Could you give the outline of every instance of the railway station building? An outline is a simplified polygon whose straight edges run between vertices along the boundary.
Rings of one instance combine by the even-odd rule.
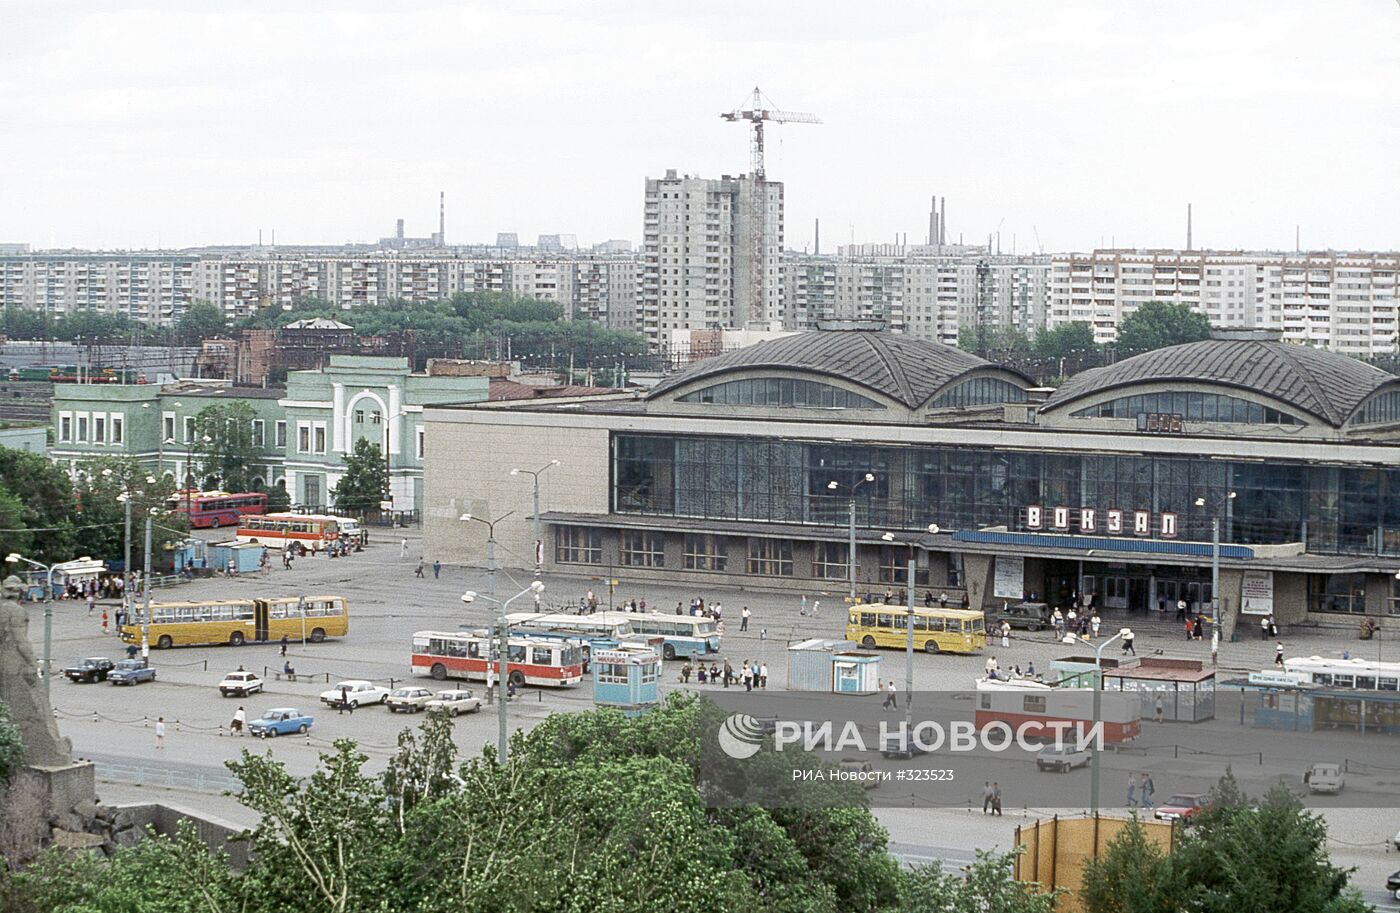
[[[848,529],[854,514],[857,592],[863,594],[907,587],[907,561],[914,560],[916,590],[979,607],[1030,598],[1064,606],[1081,593],[1112,615],[1210,610],[1213,560],[1219,560],[1222,619],[1227,632],[1271,614],[1283,625],[1395,614],[1400,601],[1400,378],[1355,359],[1244,331],[1154,351],[1070,377],[1057,388],[1037,388],[1027,376],[951,347],[881,331],[833,328],[777,338],[697,363],[644,393],[537,402],[425,405],[425,539],[445,562],[481,563],[487,529],[461,515],[493,520],[503,563],[529,567],[536,553],[532,506],[538,472],[543,561],[550,572],[708,588],[724,583],[843,598],[850,575]]]

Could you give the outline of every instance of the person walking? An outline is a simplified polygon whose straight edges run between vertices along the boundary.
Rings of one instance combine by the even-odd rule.
[[[994,781],[992,785],[992,814],[995,816],[1002,816],[1002,797],[999,783]]]
[[[799,612],[800,616],[807,616],[807,598],[805,594],[800,596],[799,603]]]
[[[746,692],[751,692],[753,683],[752,676],[752,670],[748,660],[744,660],[741,667],[740,679],[745,688]]]
[[[342,688],[340,691],[340,698],[338,702],[338,715],[343,715],[349,704],[348,689]]]
[[[164,742],[166,731],[166,725],[163,716],[159,716],[155,727],[156,749],[161,751],[164,747]]]
[[[424,578],[424,569],[425,567],[424,558],[420,555],[415,571],[415,576],[418,578]]]
[[[749,621],[752,613],[748,606],[744,605],[741,610],[741,622],[740,631],[745,633],[748,629]]]
[[[982,811],[985,816],[990,812],[994,795],[992,785],[990,781],[984,781]]]
[[[1122,641],[1123,646],[1121,651],[1125,654],[1130,654],[1136,657],[1135,642],[1135,634],[1130,630],[1125,629],[1126,633],[1124,633]]]
[[[1009,641],[1011,633],[1011,627],[1008,621],[1003,620],[1000,631],[1001,637],[1001,646],[1004,648],[1009,648]]]
[[[1093,638],[1097,639],[1100,635],[1101,621],[1100,617],[1096,611],[1091,615],[1090,624]]]
[[[1161,724],[1164,720],[1164,704],[1162,699],[1159,695],[1155,700],[1154,711],[1154,721]]]
[[[733,668],[729,660],[725,660],[723,671],[723,684],[725,688],[729,688],[734,675]]]
[[[1136,797],[1136,787],[1137,783],[1136,778],[1132,773],[1129,773],[1128,778],[1127,795],[1127,799],[1126,803],[1128,808],[1137,808]]]
[[[761,663],[759,667],[759,687],[762,689],[766,689],[768,677],[768,668],[766,663]]]
[[[819,612],[820,600],[814,600],[812,604],[812,610],[811,614],[813,618],[817,618],[819,616]]]
[[[1284,647],[1281,641],[1276,642],[1274,664],[1281,667],[1284,666]]]
[[[246,717],[244,707],[239,706],[235,712],[230,727],[230,733],[242,736],[244,732]]]
[[[408,539],[405,537],[401,539],[400,554],[400,560],[407,558],[409,551]]]
[[[1151,810],[1154,806],[1153,795],[1155,791],[1155,785],[1152,780],[1150,774],[1143,772],[1141,779],[1139,792],[1141,808]]]
[[[93,593],[89,592],[87,596],[87,611],[89,618],[93,613],[96,602],[95,596]]]
[[[284,658],[287,654],[289,639],[287,634],[283,634],[279,642],[280,650],[280,656]]]
[[[440,578],[441,564],[440,560],[436,559],[435,560],[432,566],[435,580]]]
[[[1260,618],[1260,626],[1261,640],[1267,640],[1269,636],[1270,626],[1270,620],[1267,615]]]
[[[688,685],[692,671],[692,666],[688,660],[682,667],[681,672],[681,682]]]
[[[892,709],[898,709],[897,702],[897,689],[894,681],[890,680],[887,685],[886,696],[881,708],[885,710]]]
[[[1219,632],[1218,627],[1212,627],[1211,650],[1211,661],[1213,667],[1218,664],[1219,640]]]

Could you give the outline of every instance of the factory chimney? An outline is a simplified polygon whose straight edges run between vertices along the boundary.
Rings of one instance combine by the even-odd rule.
[[[438,238],[438,247],[446,247],[445,236],[445,191],[440,191],[440,214]]]
[[[814,255],[820,255],[820,219],[816,217],[814,227]]]

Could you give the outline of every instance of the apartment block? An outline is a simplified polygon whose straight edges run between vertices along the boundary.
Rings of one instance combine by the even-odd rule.
[[[1048,327],[1078,321],[1092,324],[1097,342],[1115,342],[1122,321],[1149,300],[1183,303],[1206,315],[1214,326],[1225,328],[1259,328],[1280,331],[1284,340],[1359,356],[1396,352],[1397,330],[1396,274],[1400,267],[1400,255],[1377,253],[1321,253],[1293,254],[1171,250],[1155,251],[1097,250],[1091,253],[1055,255],[1051,264]]]
[[[781,182],[763,181],[744,175],[708,179],[667,171],[665,178],[646,180],[644,215],[644,240],[636,327],[656,347],[667,345],[673,330],[742,327],[751,322],[762,324],[781,319],[785,300],[782,250],[784,246],[783,186]]]
[[[56,318],[83,309],[124,315],[154,324],[182,312],[196,296],[196,259],[188,257],[166,256],[74,254],[36,255],[23,253],[0,257],[0,306],[42,311]]]

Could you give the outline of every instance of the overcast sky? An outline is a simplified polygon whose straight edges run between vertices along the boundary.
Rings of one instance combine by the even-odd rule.
[[[610,238],[640,239],[644,180],[669,168],[709,176],[748,170],[748,128],[719,120],[757,85],[781,108],[818,114],[825,123],[771,128],[767,174],[786,183],[788,245],[810,246],[814,216],[822,219],[824,249],[846,241],[924,240],[930,193],[947,196],[950,233],[982,240],[1000,224],[1003,248],[1056,250],[1184,244],[1186,203],[1194,202],[1196,246],[1291,248],[1297,222],[1306,248],[1400,248],[1400,4],[1393,0],[1085,2],[783,2],[570,0],[556,3],[316,2],[83,2],[0,0],[0,239],[41,246],[115,248],[255,242],[260,228],[282,243],[335,243],[387,236],[400,216],[413,236],[436,230],[438,190],[445,190],[450,243],[570,231],[584,244]]]

